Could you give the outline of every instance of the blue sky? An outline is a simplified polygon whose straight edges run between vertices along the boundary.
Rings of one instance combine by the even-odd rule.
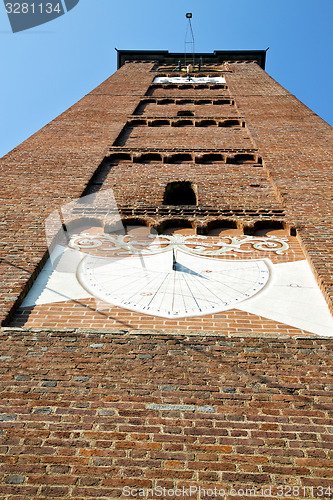
[[[163,2],[148,0],[80,0],[79,4],[67,14],[37,28],[12,34],[4,5],[0,3],[0,60],[1,68],[0,91],[0,157],[50,121],[111,75],[116,69],[116,47],[120,49],[154,49],[174,51],[183,51],[186,26],[185,12],[193,12],[193,25],[197,52],[210,52],[214,50],[251,49],[265,49],[269,47],[266,70],[274,78],[327,122],[333,124],[332,83],[333,79],[332,58],[332,24],[333,0],[264,0],[170,0]]]

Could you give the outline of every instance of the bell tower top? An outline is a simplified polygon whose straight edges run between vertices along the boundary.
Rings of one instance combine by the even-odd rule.
[[[219,65],[228,62],[234,62],[255,61],[264,70],[267,50],[216,50],[211,53],[196,53],[195,56],[197,60],[202,62],[203,65]],[[141,50],[120,50],[116,49],[118,56],[118,69],[127,62],[140,61],[153,61],[157,62],[159,66],[164,65],[178,65],[178,62],[184,58],[184,53],[179,52],[175,53],[170,53],[169,51]]]

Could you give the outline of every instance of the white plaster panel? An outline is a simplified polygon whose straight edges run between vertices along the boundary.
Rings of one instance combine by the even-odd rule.
[[[34,283],[32,287],[22,303],[21,307],[28,307],[50,303],[61,302],[73,299],[80,299],[90,297],[90,295],[80,284],[76,278],[75,271],[83,256],[80,252],[68,249],[64,251],[64,247],[57,245],[51,256],[47,261]]]
[[[333,336],[333,318],[326,302],[317,284],[309,265],[306,260],[272,265],[274,270],[271,286],[267,289],[267,293],[261,293],[260,296],[251,298],[241,304],[238,309],[254,314],[313,333],[325,336]]]
[[[184,77],[157,77],[154,79],[154,83],[175,83],[179,84],[194,83],[217,83],[221,84],[226,82],[224,77],[197,77],[188,76]]]

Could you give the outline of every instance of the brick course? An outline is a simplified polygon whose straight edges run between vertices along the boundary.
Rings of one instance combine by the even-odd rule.
[[[1,387],[3,403],[0,412],[2,478],[0,489],[3,500],[22,498],[116,498],[121,496],[123,487],[144,488],[166,484],[170,488],[194,485],[204,488],[253,488],[285,486],[314,487],[332,485],[332,424],[330,417],[332,406],[332,339],[267,336],[246,337],[242,333],[230,338],[221,335],[190,332],[184,335],[175,332],[137,331],[125,329],[102,332],[98,330],[38,330],[5,328],[1,336],[1,354],[8,358],[1,363],[2,380]],[[157,410],[160,404],[174,405],[166,409]],[[306,496],[312,498],[308,488]]]

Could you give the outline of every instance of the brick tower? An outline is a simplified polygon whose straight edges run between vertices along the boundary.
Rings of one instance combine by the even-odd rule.
[[[330,350],[333,332],[332,305],[332,245],[330,127],[264,72],[266,51],[221,51],[198,55],[195,67],[182,67],[182,55],[159,51],[118,51],[118,71],[84,98],[3,158],[4,193],[8,195],[4,203],[2,279],[1,285],[3,404],[0,419],[3,429],[3,474],[0,491],[4,498],[110,498],[140,496],[156,496],[204,498],[244,498],[247,488],[259,498],[267,496],[330,497],[333,487],[330,463],[332,377]]]

